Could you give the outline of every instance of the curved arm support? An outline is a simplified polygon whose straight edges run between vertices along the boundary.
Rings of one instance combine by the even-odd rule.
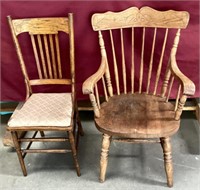
[[[185,95],[190,96],[194,95],[195,91],[195,86],[193,82],[180,71],[177,65],[176,59],[175,55],[172,54],[170,60],[171,60],[170,63],[170,69],[172,73],[180,82],[182,86],[184,96]]]
[[[95,73],[87,79],[84,81],[82,89],[83,94],[89,94],[93,93],[94,85],[99,81],[106,71],[107,64],[106,63],[106,58],[104,57],[102,57],[101,63],[99,68],[96,73]]]

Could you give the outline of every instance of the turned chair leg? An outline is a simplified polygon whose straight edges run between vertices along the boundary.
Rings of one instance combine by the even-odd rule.
[[[20,145],[18,141],[17,132],[15,131],[13,131],[11,132],[12,136],[13,142],[15,146],[15,147],[18,157],[21,167],[22,171],[24,176],[27,176],[27,173],[24,161],[22,154]]]
[[[163,149],[164,158],[164,162],[165,168],[167,179],[167,185],[170,187],[174,186],[173,185],[173,168],[172,157],[171,153],[172,149],[171,146],[170,137],[164,137],[160,139],[161,141],[161,145]]]
[[[77,153],[74,140],[74,136],[72,132],[73,131],[69,131],[68,133],[69,135],[69,139],[72,152],[74,162],[76,169],[77,175],[80,176],[81,174],[80,173],[80,169],[79,164],[77,158]]]
[[[108,134],[103,134],[102,145],[101,153],[100,164],[100,182],[104,182],[105,181],[105,177],[108,161],[108,154],[111,140],[111,136],[107,135]]]

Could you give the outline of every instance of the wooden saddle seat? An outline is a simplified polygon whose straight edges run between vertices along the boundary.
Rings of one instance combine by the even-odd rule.
[[[103,133],[111,135],[124,137],[131,138],[158,138],[163,137],[170,136],[177,132],[179,128],[180,124],[180,120],[176,121],[174,118],[175,113],[173,104],[169,102],[165,102],[164,98],[158,96],[143,94],[122,94],[118,96],[114,96],[110,98],[108,102],[104,102],[101,106],[100,113],[101,117],[95,119],[95,123],[98,129]]]

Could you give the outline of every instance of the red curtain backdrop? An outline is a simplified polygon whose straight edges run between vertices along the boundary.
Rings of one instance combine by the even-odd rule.
[[[196,85],[196,92],[194,97],[199,97],[200,94],[199,89],[199,1],[123,1],[1,1],[1,101],[22,101],[25,97],[25,88],[22,74],[19,65],[17,57],[7,21],[6,16],[10,15],[14,18],[43,17],[47,17],[66,16],[70,12],[74,13],[75,42],[76,62],[76,69],[77,95],[78,99],[86,99],[89,97],[82,94],[82,83],[92,74],[96,71],[100,63],[100,54],[97,33],[92,30],[91,23],[91,17],[93,13],[100,12],[98,13],[109,11],[120,11],[128,8],[132,6],[136,6],[139,8],[143,6],[149,6],[158,10],[163,11],[171,9],[188,11],[190,14],[190,20],[188,28],[181,33],[181,40],[177,55],[177,60],[179,67],[183,73],[191,79]]]

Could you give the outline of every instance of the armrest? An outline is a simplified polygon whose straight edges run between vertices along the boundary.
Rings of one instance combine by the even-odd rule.
[[[84,95],[85,94],[89,94],[93,93],[94,86],[98,81],[104,74],[106,70],[106,58],[104,57],[102,57],[101,63],[99,68],[96,73],[95,73],[87,79],[84,81],[82,89]]]
[[[176,58],[173,54],[171,57],[171,62],[170,69],[171,71],[177,79],[181,82],[183,89],[183,93],[184,95],[188,95],[190,96],[194,95],[195,91],[195,86],[193,82],[180,71],[177,65]]]

